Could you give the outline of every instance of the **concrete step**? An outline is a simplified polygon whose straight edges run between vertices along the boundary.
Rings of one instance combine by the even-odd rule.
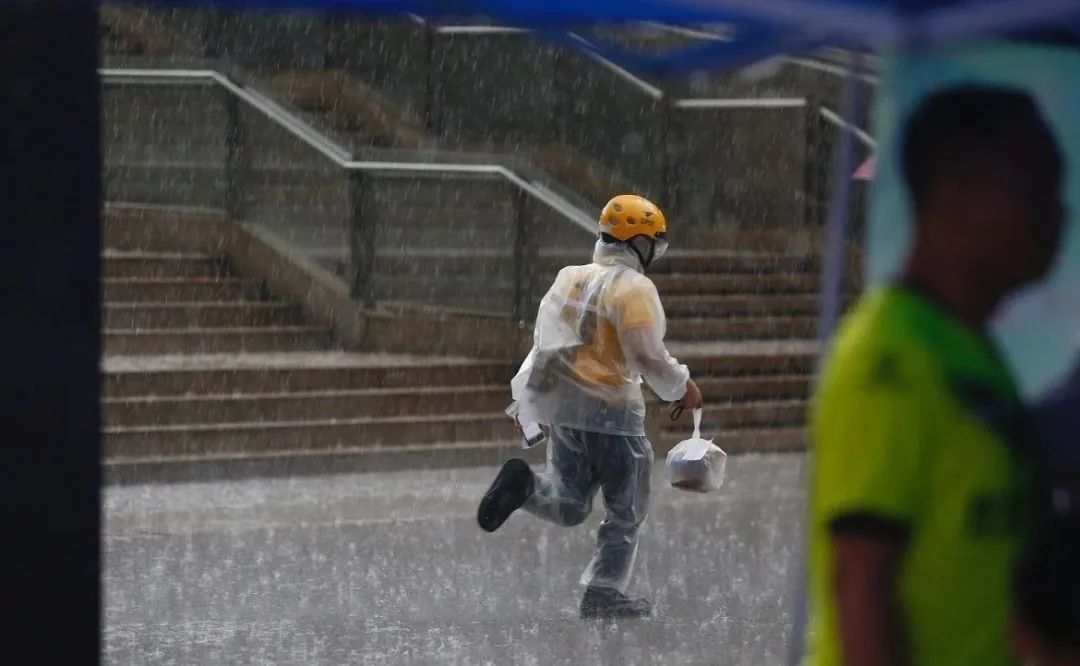
[[[422,263],[418,263],[408,274],[380,273],[373,278],[373,289],[379,302],[413,303],[497,313],[509,313],[513,306],[514,288],[511,275],[502,275],[487,273],[487,268],[482,262],[474,265],[478,272],[471,275],[443,275],[426,271]]]
[[[390,298],[376,291],[377,297],[381,305],[391,308],[403,306],[422,305],[492,315],[501,315],[508,316],[512,311],[512,296],[495,294],[488,295],[483,293],[440,296],[423,295],[418,293],[412,296],[400,296],[396,298]]]
[[[513,209],[516,187],[498,176],[469,174],[457,177],[444,174],[421,174],[397,172],[374,172],[370,195],[374,197],[373,205],[380,207],[394,207],[405,201],[409,209],[420,213],[419,219],[428,223],[442,214],[459,211],[473,212],[485,210],[499,210],[509,214]]]
[[[435,210],[429,218],[419,214],[416,220],[400,219],[400,213],[412,211],[405,203],[383,214],[383,219],[372,220],[375,226],[376,254],[396,253],[403,249],[439,248],[460,254],[483,253],[508,253],[513,246],[513,226],[507,220],[485,218],[477,219],[466,213],[449,214]],[[254,220],[284,241],[294,246],[340,248],[348,248],[348,209],[315,205],[291,206],[268,200],[264,205],[248,210],[248,218]],[[421,226],[420,221],[440,220],[441,227]]]
[[[659,277],[663,276],[734,275],[756,278],[761,275],[817,274],[819,261],[814,257],[793,255],[700,251],[671,252],[649,269],[649,275]],[[478,248],[447,255],[446,250],[389,248],[382,250],[376,260],[376,271],[396,273],[407,273],[419,266],[429,267],[431,273],[448,275],[475,273],[480,265],[495,273],[511,271],[513,258],[510,252]],[[585,248],[541,250],[536,266],[538,273],[553,275],[564,266],[584,264],[590,262],[590,250]]]
[[[809,394],[812,378],[808,373],[799,375],[754,376],[744,377],[716,377],[707,375],[695,379],[707,403],[716,404],[723,402],[770,399],[778,400],[787,399],[806,399]]]
[[[702,432],[707,439],[712,434],[734,429],[787,427],[792,426],[801,426],[805,419],[807,407],[806,400],[795,399],[791,400],[760,400],[743,402],[711,403],[707,402],[703,411]],[[692,431],[692,419],[685,413],[678,422],[666,422],[663,427],[663,431],[675,431],[689,435]]]
[[[689,250],[685,251],[671,251],[649,269],[650,273],[656,275],[683,274],[712,274],[725,273],[758,275],[762,274],[789,273],[814,273],[820,269],[820,259],[813,255],[795,255],[772,253],[705,251]]]
[[[454,255],[446,256],[420,249],[408,250],[382,249],[375,266],[382,271],[397,273],[407,273],[413,271],[417,265],[430,266],[433,273],[450,275],[475,273],[480,265],[490,273],[508,272],[512,270],[512,257],[506,252],[494,252],[486,249],[468,250],[456,250]],[[649,269],[649,275],[657,279],[679,276],[728,275],[750,278],[761,276],[798,275],[815,275],[814,271],[798,261],[771,257],[762,261],[760,266],[751,265],[751,262],[729,257],[706,266],[704,261],[673,261],[668,263],[666,258]],[[538,273],[553,275],[564,266],[588,264],[589,254],[575,253],[557,257],[541,255],[535,265]],[[329,258],[340,259],[344,257],[344,253],[326,248],[325,253]],[[745,284],[754,284],[755,280],[745,280]]]
[[[460,252],[449,254],[444,250],[410,251],[400,250],[382,250],[376,256],[374,270],[376,276],[382,275],[427,277],[438,276],[451,279],[457,276],[471,277],[476,275],[499,276],[511,276],[513,272],[513,259],[511,251],[488,251],[472,253]]]
[[[156,482],[195,482],[212,480],[376,472],[409,469],[426,469],[499,465],[511,456],[523,458],[534,464],[542,463],[546,450],[545,446],[522,451],[517,439],[471,442],[447,442],[387,447],[346,447],[327,450],[302,450],[249,454],[207,454],[179,456],[116,456],[105,460],[103,466],[106,484],[126,484]]]
[[[392,248],[379,248],[376,255],[373,277],[377,280],[393,282],[400,278],[407,280],[417,278],[424,280],[434,276],[451,280],[471,280],[477,277],[507,281],[513,274],[513,260],[510,249],[500,248],[496,250],[482,249],[439,248],[435,250],[396,247]],[[324,244],[308,242],[297,244],[298,250],[313,260],[335,272],[344,273],[343,267],[349,264],[348,250],[342,243]],[[548,280],[558,271],[553,267],[550,271],[542,270],[538,273]]]
[[[234,302],[186,303],[110,303],[103,307],[103,327],[111,330],[134,329],[155,329],[286,326],[300,324],[302,316],[299,306],[286,303],[255,301],[240,301]]]
[[[222,208],[225,204],[227,184],[223,164],[224,160],[214,155],[201,155],[197,158],[201,163],[170,164],[157,162],[138,164],[119,164],[107,161],[102,166],[102,182],[103,194],[109,201],[123,201],[167,205],[181,205]],[[112,247],[109,237],[106,235],[107,246]]]
[[[816,314],[818,307],[818,298],[816,294],[777,294],[759,295],[717,295],[671,296],[664,298],[664,308],[668,317],[673,318],[698,316],[725,317],[775,315]]]
[[[112,398],[103,401],[105,424],[113,426],[166,425],[170,424],[347,418],[369,415],[389,416],[484,412],[500,410],[510,400],[508,386],[504,385],[425,388],[338,390],[290,393]],[[791,399],[802,400],[806,398],[810,380],[808,376],[797,376],[720,378],[705,376],[697,380],[709,403]]]
[[[105,302],[143,303],[148,302],[173,302],[182,303],[216,301],[260,300],[265,294],[261,281],[238,278],[114,278],[103,280],[103,298]]]
[[[237,359],[209,356],[200,364],[189,363],[165,370],[133,363],[129,369],[118,370],[106,368],[104,375],[104,395],[108,398],[159,396],[180,396],[349,390],[378,388],[391,389],[411,387],[424,388],[446,386],[507,385],[517,369],[518,362],[427,360],[409,363],[380,361],[376,358],[362,365],[337,360],[337,356],[319,354],[319,358],[329,356],[330,360],[321,365],[310,359],[302,357],[291,365],[276,365],[255,356],[257,362],[244,366],[237,365]]]
[[[704,437],[711,440],[728,454],[762,453],[806,450],[805,433],[803,427],[779,427],[775,428],[744,428],[728,430],[721,432],[703,432]],[[656,449],[658,455],[664,455],[677,443],[691,436],[691,430],[675,429],[665,429],[662,433],[663,446]]]
[[[819,286],[818,275],[805,273],[749,274],[677,274],[658,275],[652,278],[663,298],[678,295],[729,294],[790,293],[816,293]]]
[[[370,416],[388,417],[409,415],[418,416],[496,412],[510,403],[509,387],[505,385],[386,389],[382,388],[290,393],[152,397],[109,399],[103,401],[105,424],[110,427],[158,426],[162,425],[346,419]]]
[[[752,344],[757,341],[700,343],[672,341],[669,346],[680,361],[687,364],[696,380],[704,377],[743,379],[750,379],[796,375],[805,376],[813,372],[816,361],[816,353],[806,349],[788,350],[732,351],[726,348],[741,344]],[[704,350],[693,349],[699,345],[704,346]],[[721,352],[713,347],[724,347]]]
[[[735,428],[750,428],[784,426],[801,426],[805,420],[807,411],[807,404],[805,400],[765,400],[746,402],[736,402],[725,404],[707,404],[703,411],[703,429],[710,428],[719,431]],[[688,418],[687,423],[692,423]]]
[[[400,220],[396,219],[378,229],[376,239],[378,249],[410,247],[423,248],[454,248],[465,251],[480,249],[496,250],[513,246],[514,228],[511,215],[492,210],[486,217],[476,217],[469,213],[454,211],[458,218],[453,226],[422,226],[409,219]],[[446,213],[437,209],[416,211],[410,207],[398,207],[395,211],[404,209],[417,220],[445,219]]]
[[[224,328],[154,329],[137,331],[107,329],[103,331],[105,353],[119,355],[195,354],[308,350],[328,348],[332,339],[327,329],[313,326],[278,326],[276,327]]]
[[[414,416],[319,420],[141,427],[111,427],[104,430],[104,455],[106,459],[117,457],[258,453],[303,450],[329,450],[345,448],[393,447],[399,445],[461,441],[508,440],[514,436],[511,420],[502,412],[490,413],[445,415],[421,417]]]
[[[413,273],[401,274],[383,273],[373,278],[373,285],[377,293],[383,295],[388,300],[408,300],[414,298],[432,299],[437,298],[455,299],[468,296],[472,297],[483,296],[511,299],[514,291],[512,276],[478,272],[471,275],[442,275],[433,272],[425,274],[422,265],[418,265]]]
[[[102,253],[102,278],[200,278],[221,277],[225,275],[224,261],[207,255],[109,251]]]
[[[672,340],[728,340],[809,338],[814,334],[816,329],[816,317],[810,316],[775,316],[777,317],[673,318],[669,320],[667,337]]]

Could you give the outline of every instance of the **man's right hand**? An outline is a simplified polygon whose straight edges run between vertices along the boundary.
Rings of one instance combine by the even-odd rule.
[[[688,379],[686,385],[686,391],[684,395],[678,403],[682,407],[687,410],[700,409],[703,405],[703,397],[697,385],[692,379]]]

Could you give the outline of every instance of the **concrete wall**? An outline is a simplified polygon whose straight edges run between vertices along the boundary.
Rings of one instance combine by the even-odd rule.
[[[769,227],[797,225],[803,221],[805,199],[807,110],[803,107],[786,108],[686,110],[673,118],[671,130],[671,204],[687,222],[708,227],[719,226],[735,222],[741,225]]]
[[[612,70],[600,66],[584,55],[561,53],[556,77],[560,103],[558,109],[559,134],[561,142],[579,152],[599,161],[635,185],[641,193],[663,202],[667,200],[665,178],[669,137],[666,124],[666,104],[647,95],[630,85]]]
[[[558,90],[556,84],[557,53],[555,49],[522,35],[451,35],[435,35],[431,57],[434,94],[433,127],[442,137],[463,142],[487,142],[513,144],[525,142],[546,142],[555,140],[558,135],[556,116]]]
[[[417,125],[426,125],[431,111],[433,92],[429,86],[431,70],[431,44],[428,33],[422,25],[410,20],[378,21],[366,21],[349,18],[342,18],[331,22],[327,48],[327,67],[343,69],[372,86],[393,102]]]

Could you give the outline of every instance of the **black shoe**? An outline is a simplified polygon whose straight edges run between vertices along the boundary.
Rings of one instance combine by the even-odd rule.
[[[651,603],[646,599],[633,599],[618,591],[610,588],[587,587],[580,609],[581,617],[586,619],[599,618],[642,618],[650,616],[652,609]]]
[[[534,492],[535,477],[527,462],[520,459],[512,459],[506,462],[480,503],[477,518],[480,527],[488,532],[493,532],[499,528],[511,514],[522,506]]]

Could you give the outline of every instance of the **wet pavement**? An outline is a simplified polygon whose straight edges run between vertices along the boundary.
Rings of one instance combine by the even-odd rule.
[[[742,664],[757,666],[782,663],[791,617],[789,590],[801,499],[802,455],[788,454],[729,458],[726,487],[709,496],[670,490],[656,474],[652,512],[643,538],[631,591],[651,596],[657,604],[656,616],[647,620],[604,622],[577,619],[578,578],[590,556],[595,528],[603,512],[599,498],[589,522],[577,528],[557,528],[522,512],[494,535],[482,533],[474,522],[475,504],[496,471],[489,468],[106,488],[104,661],[110,664]]]

